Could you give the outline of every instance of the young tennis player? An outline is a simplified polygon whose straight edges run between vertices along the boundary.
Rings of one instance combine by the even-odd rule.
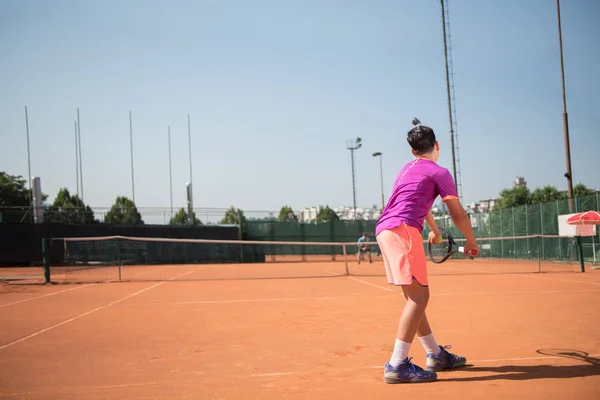
[[[434,337],[425,312],[429,297],[427,263],[421,234],[424,220],[432,228],[428,240],[435,244],[443,240],[430,210],[438,194],[446,204],[454,223],[466,237],[465,254],[475,256],[479,252],[470,221],[461,204],[450,172],[437,164],[440,149],[433,130],[426,126],[417,126],[408,132],[407,140],[416,159],[406,164],[398,174],[393,188],[393,192],[376,226],[377,241],[382,253],[388,282],[402,288],[406,302],[399,322],[394,349],[390,361],[385,365],[384,378],[385,383],[429,382],[437,379],[436,371],[464,366],[467,358],[447,352],[450,346],[439,346]],[[415,335],[417,335],[426,352],[426,370],[416,365],[412,364],[408,354]]]
[[[358,249],[357,254],[357,263],[360,264],[362,256],[364,253],[368,254],[369,261],[372,265],[373,263],[371,253],[368,243],[370,242],[368,235],[369,234],[365,232],[358,240],[358,246],[357,244]]]

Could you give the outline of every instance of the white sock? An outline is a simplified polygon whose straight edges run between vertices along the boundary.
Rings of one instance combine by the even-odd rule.
[[[426,352],[432,354],[436,357],[441,351],[441,350],[434,337],[432,333],[431,334],[424,336],[418,338],[421,342]]]
[[[400,340],[396,338],[394,349],[389,364],[393,366],[393,367],[397,367],[408,355],[411,344]]]

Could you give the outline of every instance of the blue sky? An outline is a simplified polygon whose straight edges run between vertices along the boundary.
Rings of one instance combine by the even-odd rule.
[[[128,111],[133,113],[136,201],[139,207],[169,207],[167,125],[172,126],[174,206],[185,205],[185,184],[189,179],[187,115],[191,115],[195,207],[237,207],[248,210],[277,210],[285,203],[297,210],[311,205],[352,205],[350,157],[345,140],[361,136],[364,145],[356,154],[358,206],[380,204],[379,162],[370,155],[377,150],[383,152],[385,197],[389,197],[396,173],[411,156],[405,137],[414,116],[435,129],[442,147],[441,164],[451,169],[440,6],[439,1],[334,0],[276,1],[0,1],[0,170],[27,176],[24,106],[28,105],[33,175],[42,177],[42,189],[53,198],[61,186],[75,192],[74,120],[80,108],[85,202],[94,207],[110,207],[117,195],[131,196]],[[496,196],[518,176],[525,176],[531,188],[548,184],[566,189],[558,35],[555,2],[547,0],[463,1],[449,1],[454,64],[457,117],[464,204]],[[562,1],[563,39],[574,180],[599,189],[598,154],[600,147],[600,45],[600,2],[593,0]]]

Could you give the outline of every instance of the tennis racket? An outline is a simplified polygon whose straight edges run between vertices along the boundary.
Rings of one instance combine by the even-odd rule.
[[[431,261],[438,264],[444,262],[456,253],[460,253],[465,254],[464,246],[459,246],[448,231],[444,229],[439,229],[443,240],[438,244],[433,244],[430,242],[428,242],[428,250]],[[472,257],[478,255],[471,253],[467,255],[472,258]]]

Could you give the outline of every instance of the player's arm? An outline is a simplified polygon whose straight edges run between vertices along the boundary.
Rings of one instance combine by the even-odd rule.
[[[470,220],[461,203],[456,190],[452,176],[448,170],[445,169],[434,176],[434,182],[438,193],[442,198],[442,200],[447,206],[453,221],[459,230],[462,232],[466,239],[465,252],[467,254],[471,253],[475,256],[479,251],[473,231]]]
[[[437,236],[441,235],[438,227],[436,223],[433,215],[431,211],[430,209],[425,219],[426,222],[431,229],[432,232]]]
[[[441,243],[442,240],[441,233],[436,223],[432,213],[430,209],[425,219],[426,222],[431,229],[431,231],[428,236],[428,242],[436,244]]]
[[[457,198],[448,198],[445,202],[449,210],[452,219],[457,228],[462,232],[466,239],[465,253],[475,250],[478,254],[479,250],[472,227],[471,222],[459,199]]]

